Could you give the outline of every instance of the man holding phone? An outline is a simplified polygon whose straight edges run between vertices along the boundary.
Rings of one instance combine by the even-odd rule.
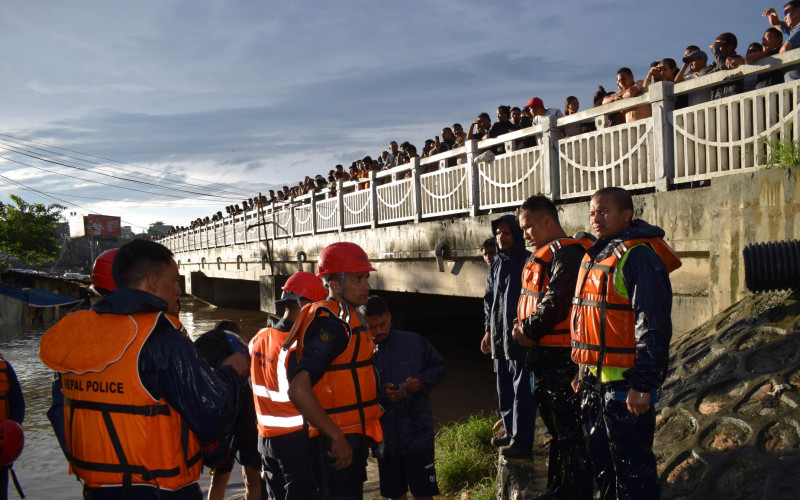
[[[394,329],[391,324],[391,314],[385,302],[379,296],[370,296],[365,306],[361,308],[370,334],[377,345],[374,357],[374,362],[382,387],[380,398],[385,411],[381,419],[384,436],[383,446],[372,453],[378,458],[381,496],[392,499],[404,499],[409,489],[416,500],[431,499],[439,493],[434,466],[434,428],[429,393],[445,376],[446,362],[424,337],[418,334]]]

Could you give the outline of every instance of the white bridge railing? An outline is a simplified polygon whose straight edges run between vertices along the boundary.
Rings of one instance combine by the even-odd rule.
[[[678,84],[660,83],[651,86],[648,94],[583,111],[557,120],[547,116],[543,123],[486,141],[468,141],[467,146],[384,171],[370,173],[369,178],[339,183],[334,195],[327,190],[295,198],[292,202],[261,207],[167,237],[162,240],[174,253],[235,245],[250,242],[424,220],[460,214],[473,215],[486,210],[515,208],[531,195],[541,193],[555,200],[585,198],[602,187],[617,186],[632,190],[653,188],[664,192],[673,186],[757,168],[766,164],[772,139],[800,141],[800,82],[789,82],[675,110],[682,96],[709,94],[712,88],[764,72],[800,64],[800,50],[795,50],[732,70],[720,72]],[[613,126],[606,126],[606,115],[644,105],[651,106],[652,117]],[[562,129],[581,123],[595,123],[596,131],[562,138]],[[503,145],[506,152],[496,156],[481,154]],[[537,144],[523,149],[523,139]]]

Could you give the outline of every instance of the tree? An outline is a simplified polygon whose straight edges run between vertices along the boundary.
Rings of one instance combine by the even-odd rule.
[[[60,246],[58,239],[55,233],[56,223],[62,220],[61,210],[67,208],[60,205],[29,204],[17,195],[8,194],[14,204],[5,204],[0,201],[0,251],[5,252],[5,264],[11,256],[31,264],[40,264],[53,261],[57,257]]]

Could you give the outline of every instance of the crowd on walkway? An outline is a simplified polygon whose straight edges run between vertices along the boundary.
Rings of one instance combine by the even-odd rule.
[[[357,185],[344,187],[346,193],[370,187],[370,172],[386,171],[408,164],[416,157],[423,159],[464,147],[465,141],[494,139],[506,134],[541,124],[544,116],[559,118],[580,112],[580,103],[576,96],[566,96],[562,107],[547,107],[540,97],[531,97],[523,107],[504,105],[497,106],[495,122],[488,112],[479,113],[466,130],[458,123],[443,127],[439,135],[426,140],[420,150],[409,142],[389,141],[387,149],[374,156],[366,156],[351,162],[347,170],[339,163],[325,175],[307,176],[293,186],[288,185],[226,207],[226,215],[236,215],[245,211],[278,204],[293,203],[302,196],[315,193],[331,198],[336,197],[340,181],[358,181]],[[608,91],[600,85],[592,98],[595,107],[646,94],[654,83],[664,81],[679,83],[715,73],[728,71],[800,47],[800,2],[790,0],[784,8],[782,21],[775,8],[767,8],[762,14],[769,26],[758,41],[751,42],[741,56],[737,35],[729,32],[722,33],[704,50],[701,43],[688,45],[679,59],[683,64],[679,66],[674,57],[667,57],[651,62],[644,79],[637,79],[630,67],[621,67],[616,72],[616,92]],[[800,65],[761,73],[681,95],[676,102],[677,108],[695,105],[752,90],[800,79]],[[611,126],[651,117],[651,104],[646,103],[629,109],[605,114],[605,126]],[[564,125],[559,130],[564,138],[596,130],[594,119]],[[221,211],[209,217],[195,219],[187,226],[176,227],[173,233],[204,226],[223,219]],[[489,161],[506,150],[502,144],[491,148],[478,157],[478,161]],[[382,184],[409,177],[410,169],[378,178],[376,182]],[[517,148],[526,148],[536,145],[535,136],[528,136],[517,141]],[[466,160],[466,153],[447,158],[445,166],[453,166]],[[438,162],[426,164],[423,173],[433,172],[440,168]]]

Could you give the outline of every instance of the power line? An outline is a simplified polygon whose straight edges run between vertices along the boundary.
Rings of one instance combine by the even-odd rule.
[[[47,147],[69,152],[116,163],[151,171],[163,174],[163,172],[153,168],[112,159],[97,155],[90,154],[61,147],[30,140],[0,133],[0,137],[7,137],[15,140]],[[222,186],[235,190],[232,192],[241,193],[240,196],[247,196],[247,192],[233,185],[217,182],[210,184],[216,186]],[[186,175],[186,179],[195,179],[195,178]],[[200,186],[189,183],[185,184],[198,187]],[[199,181],[204,181],[204,179],[196,179]]]
[[[41,157],[28,152],[20,151],[16,148],[0,147],[0,148],[18,154],[41,161],[70,168],[120,180],[155,187],[159,189],[176,191],[194,195],[208,197],[228,201],[233,199],[210,194],[169,187],[164,187],[160,184],[132,179],[106,174],[102,172],[96,172],[89,168],[77,166],[47,158]],[[45,169],[13,160],[6,157],[2,157],[8,160],[28,166],[33,168],[37,168],[48,172],[75,178],[87,182],[94,182],[103,185],[127,189],[136,190],[133,188],[128,188],[124,187],[72,176],[58,172]],[[176,197],[178,196],[162,194],[168,196]],[[149,191],[140,191],[144,193]],[[158,193],[148,192],[152,194]]]
[[[100,215],[86,208],[76,204],[45,193],[41,191],[26,185],[22,183],[2,175],[0,175],[0,179],[1,178],[18,185],[27,190],[32,192],[37,193],[47,199],[53,199],[61,202],[75,207],[85,211],[89,214],[93,214]],[[138,224],[132,223],[121,219],[121,222],[133,226],[146,230],[147,228]]]
[[[0,158],[28,167],[54,174],[83,181],[86,182],[132,191],[161,196],[167,196],[172,198],[185,199],[189,198],[185,196],[176,195],[165,193],[161,193],[128,187],[116,185],[88,179],[60,172],[29,164],[0,155]],[[58,162],[50,162],[54,164]]]
[[[34,151],[42,151],[51,154],[56,155],[60,158],[68,158],[75,161],[96,166],[97,170],[104,169],[115,169],[127,173],[127,174],[163,182],[165,178],[137,172],[119,167],[112,167],[99,162],[93,161],[78,157],[62,154],[47,148],[41,147],[31,146],[15,141],[4,140],[7,143],[17,147],[23,151],[33,154]],[[195,184],[184,181],[177,181],[170,181],[181,185],[229,194],[237,197],[246,196],[245,191],[232,191],[220,189],[206,185]]]

